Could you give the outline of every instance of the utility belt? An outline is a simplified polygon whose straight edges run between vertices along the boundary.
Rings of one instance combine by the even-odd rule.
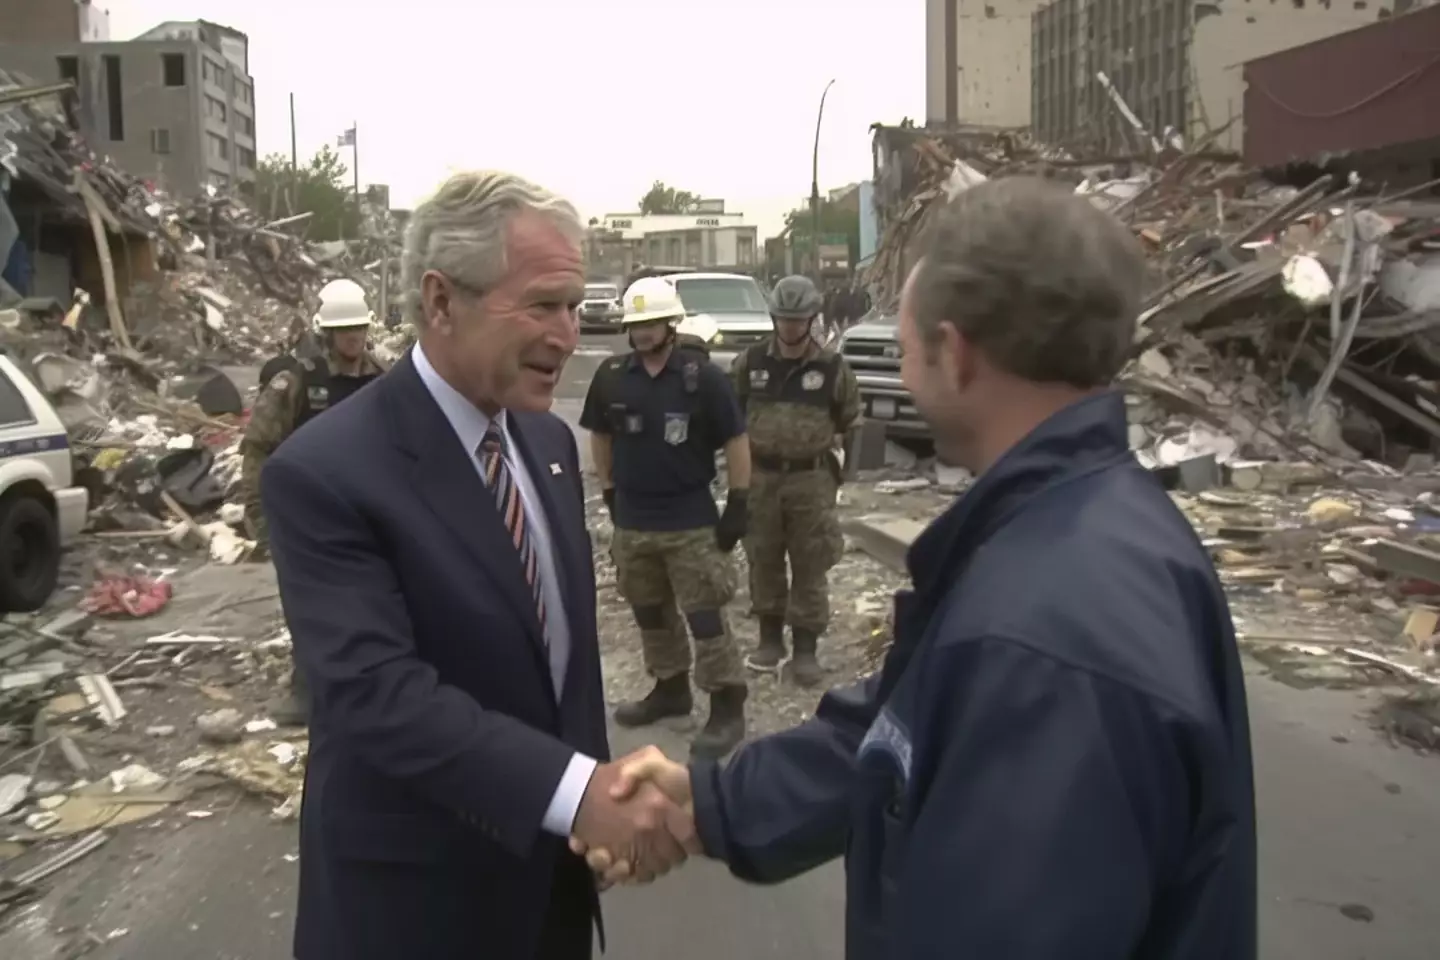
[[[757,454],[752,454],[752,467],[768,472],[785,473],[793,473],[819,469],[828,468],[830,459],[827,453],[811,457],[797,458]]]

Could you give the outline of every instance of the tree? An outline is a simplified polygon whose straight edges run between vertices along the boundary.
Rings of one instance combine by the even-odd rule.
[[[292,173],[288,158],[281,154],[273,154],[264,158],[257,167],[256,190],[256,206],[262,216],[278,218],[309,212],[313,215],[306,223],[305,235],[311,240],[324,241],[357,238],[359,218],[348,169],[332,148],[326,146]]]
[[[656,180],[650,189],[639,201],[640,212],[645,215],[668,214],[684,214],[692,211],[701,199],[698,195],[690,192],[676,189]]]

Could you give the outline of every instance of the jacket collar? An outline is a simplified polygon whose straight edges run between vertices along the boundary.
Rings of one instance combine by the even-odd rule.
[[[1124,395],[1113,390],[1076,401],[1049,417],[999,458],[989,469],[915,540],[907,554],[907,565],[919,599],[935,601],[954,584],[957,569],[994,532],[1041,493],[1094,472],[1134,458],[1129,450]]]

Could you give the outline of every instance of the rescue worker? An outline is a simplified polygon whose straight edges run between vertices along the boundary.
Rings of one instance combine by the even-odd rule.
[[[250,415],[242,443],[241,487],[247,533],[258,545],[255,558],[264,558],[268,551],[268,531],[261,508],[260,477],[265,461],[287,437],[309,420],[347,398],[382,374],[386,367],[367,350],[368,333],[373,320],[363,289],[354,281],[342,279],[330,282],[319,292],[319,307],[313,321],[322,338],[325,352],[323,358],[289,356],[291,361],[261,373],[263,384]],[[273,705],[271,712],[277,724],[305,724],[308,716],[308,692],[300,671],[293,671],[289,695]]]
[[[709,718],[691,745],[696,757],[723,757],[744,738],[747,689],[746,673],[723,609],[737,591],[730,554],[746,532],[750,466],[743,416],[728,378],[705,354],[681,343],[677,327],[687,312],[672,282],[662,277],[638,279],[625,293],[623,324],[633,352],[603,362],[589,388],[579,425],[591,433],[593,460],[614,525],[611,554],[616,566],[618,589],[632,609],[641,634],[644,664],[655,685],[645,698],[619,706],[614,720],[624,727],[646,726],[667,717],[689,716],[693,706],[689,675],[693,660],[684,625],[694,638],[694,681],[710,700]],[[723,448],[726,453],[728,489],[724,514],[719,514],[710,486],[716,475],[715,454]]]
[[[823,678],[816,649],[830,619],[827,573],[839,561],[844,545],[834,509],[842,468],[836,450],[861,418],[861,403],[855,375],[839,354],[817,343],[811,332],[824,301],[812,280],[795,274],[779,281],[771,291],[769,307],[774,325],[773,336],[739,354],[730,371],[745,415],[753,468],[750,502],[752,524],[743,545],[749,562],[752,607],[759,620],[760,641],[746,663],[756,670],[775,670],[786,656],[785,625],[790,627],[793,655],[788,666],[792,681],[810,687]]]

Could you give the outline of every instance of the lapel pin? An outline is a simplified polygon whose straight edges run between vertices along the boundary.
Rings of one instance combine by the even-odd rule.
[[[558,463],[551,463],[549,466],[551,474],[554,476],[560,476],[562,473],[562,466]]]

